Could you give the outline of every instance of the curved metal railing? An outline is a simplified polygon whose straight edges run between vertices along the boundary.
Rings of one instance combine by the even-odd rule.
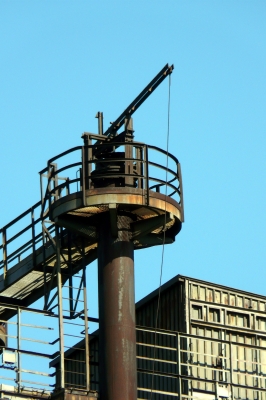
[[[146,193],[147,203],[149,198],[149,192],[152,191],[160,192],[175,199],[183,211],[183,197],[181,168],[177,158],[171,154],[157,147],[135,142],[118,143],[112,142],[113,148],[123,145],[132,147],[131,152],[136,154],[132,157],[120,157],[120,153],[112,153],[112,158],[105,157],[97,158],[92,156],[92,151],[95,147],[94,145],[86,146],[79,146],[68,150],[49,160],[46,168],[40,171],[41,181],[42,212],[44,216],[48,215],[49,210],[53,202],[71,193],[77,192],[81,192],[85,195],[85,191],[99,186],[99,182],[102,180],[116,181],[120,180],[120,186],[128,186],[143,189]],[[106,147],[106,144],[97,145],[97,150]],[[107,174],[104,165],[109,166],[109,171]],[[68,163],[64,162],[67,155],[70,159]],[[79,155],[81,161],[76,161]],[[102,186],[108,186],[108,183]],[[170,163],[169,167],[165,166]],[[101,165],[102,168],[97,168]]]
[[[94,145],[74,147],[50,159],[45,167],[40,173],[41,200],[2,228],[0,232],[0,251],[2,255],[2,261],[0,258],[0,273],[6,274],[7,270],[32,253],[34,259],[36,251],[43,243],[42,224],[48,218],[51,205],[57,200],[71,193],[81,192],[84,200],[87,190],[92,188],[103,179],[116,180],[120,179],[123,185],[143,190],[147,204],[149,206],[149,195],[151,191],[160,192],[176,200],[179,204],[181,209],[182,221],[184,220],[183,213],[184,207],[181,168],[177,158],[171,154],[157,147],[136,142],[114,143],[112,147],[130,146],[132,157],[120,157],[118,153],[112,153],[112,158],[97,158],[93,156]],[[108,175],[101,173],[101,169],[96,167],[100,165],[120,166],[120,168],[110,168]],[[106,147],[105,143],[97,145],[97,150]],[[54,226],[52,224],[49,228],[50,235],[53,235]]]

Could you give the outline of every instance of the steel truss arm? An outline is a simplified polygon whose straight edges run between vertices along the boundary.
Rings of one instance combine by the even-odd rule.
[[[169,74],[171,74],[174,68],[174,65],[169,66],[167,63],[163,68],[152,80],[142,91],[130,104],[124,111],[112,124],[104,133],[105,137],[106,136],[114,135],[118,130],[125,122],[125,120],[132,116],[132,115],[149,96],[160,84]]]

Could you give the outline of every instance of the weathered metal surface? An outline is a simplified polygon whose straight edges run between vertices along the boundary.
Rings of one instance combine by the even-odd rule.
[[[131,237],[130,223],[133,222],[129,216],[117,215],[118,237],[114,239],[111,234],[111,228],[108,218],[103,219],[99,232],[98,256],[99,296],[99,316],[100,324],[99,328],[100,336],[99,334],[100,345],[99,349],[100,365],[100,398],[108,400],[113,400],[136,399],[137,394],[136,375],[136,352],[135,319],[134,266],[134,244],[130,241]]]
[[[100,389],[102,400],[136,399],[136,353],[133,249],[174,242],[184,220],[182,184],[180,165],[176,157],[159,148],[134,141],[132,114],[174,69],[167,64],[103,134],[103,113],[98,113],[98,135],[87,133],[83,135],[84,145],[70,149],[49,160],[46,168],[40,171],[41,201],[32,207],[1,230],[3,260],[0,263],[3,272],[0,288],[4,304],[0,306],[1,318],[10,318],[16,310],[14,306],[7,314],[5,309],[6,299],[11,297],[14,305],[25,306],[44,295],[44,310],[58,308],[59,326],[59,349],[60,371],[57,375],[58,387],[63,389],[67,386],[64,354],[64,315],[62,286],[69,280],[69,319],[74,318],[72,278],[81,268],[85,272],[85,266],[95,258],[98,250],[99,270],[100,372],[101,382]],[[86,370],[79,374],[86,382],[82,384],[88,392],[90,384],[88,329],[86,304],[84,318],[85,322],[86,352],[85,360]],[[9,238],[9,231],[18,222],[24,226],[14,235]],[[16,381],[19,390],[22,383],[19,356]],[[65,399],[79,399],[80,393],[65,393]],[[22,218],[30,216],[30,223],[23,225]],[[35,219],[36,210],[40,208],[40,218]],[[83,283],[84,295],[86,300],[86,286],[84,277]],[[21,239],[24,232],[28,235],[27,239]],[[19,247],[14,244],[16,239],[20,240]],[[20,352],[20,333],[17,346]],[[120,127],[125,129],[119,133]],[[63,160],[63,165],[58,164]]]
[[[43,265],[44,263],[43,248],[42,246],[36,250],[35,260],[34,262],[32,254],[28,256],[6,271],[6,279],[4,279],[4,275],[0,276],[0,290],[2,301],[12,304],[17,300],[17,305],[26,307],[30,305],[35,301],[41,298],[44,294],[44,270]],[[84,261],[82,256],[73,244],[71,248],[71,258],[73,266],[73,270],[79,271],[83,266],[84,262],[87,264],[95,260],[97,255],[96,252],[95,239],[85,241],[85,252]],[[46,255],[47,267],[46,280],[48,284],[51,279],[52,273],[56,259],[55,249],[50,245],[46,247]],[[0,304],[0,314],[2,319],[9,319],[16,311],[7,309]],[[62,280],[64,283],[68,277],[63,271]],[[67,272],[67,265],[65,263],[61,268]],[[65,258],[68,259],[67,251],[65,249]],[[56,287],[56,282],[54,282],[52,287]],[[62,242],[62,249],[64,252],[64,246]]]
[[[100,188],[86,191],[86,207],[80,208],[75,208],[74,195],[67,196],[58,203],[54,204],[53,215],[56,215],[56,223],[84,236],[91,238],[95,238],[95,243],[98,242],[97,231],[97,226],[101,223],[100,214],[105,213],[108,209],[117,212],[125,212],[130,213],[136,222],[132,222],[132,231],[136,230],[135,225],[143,225],[142,232],[133,234],[132,240],[134,240],[135,248],[144,247],[161,244],[163,240],[159,236],[163,231],[165,222],[166,235],[165,243],[172,243],[175,239],[176,234],[181,230],[181,219],[182,213],[179,204],[172,199],[165,196],[159,193],[151,193],[149,207],[143,203],[143,193],[137,189],[132,189],[128,194],[128,188],[112,188]],[[161,224],[156,224],[156,217],[158,220],[161,215]],[[159,237],[158,238],[148,236],[150,232]],[[166,212],[167,216],[166,221],[164,216]],[[110,229],[114,229],[114,223]],[[148,237],[145,242],[145,235]],[[71,196],[71,201],[67,198]]]
[[[161,294],[160,304],[158,316],[158,326],[162,329],[177,331],[184,331],[184,308],[181,296],[183,295],[178,280],[174,280]],[[158,297],[157,295],[158,291],[156,290],[136,304],[136,324],[141,326],[156,328],[156,319],[158,304]]]
[[[264,343],[259,346],[246,343],[238,343],[234,338],[227,340],[218,338],[214,333],[212,337],[199,333],[195,335],[157,329],[156,334],[154,329],[142,327],[137,327],[137,354],[138,376],[138,398],[145,399],[151,399],[151,388],[153,393],[152,398],[165,400],[174,396],[181,398],[190,397],[194,399],[199,398],[209,398],[216,399],[221,397],[232,399],[246,399],[246,392],[250,399],[264,399],[266,395],[265,381],[265,360],[262,356],[266,352]],[[91,341],[90,347],[92,351],[91,355],[96,362],[92,362],[93,383],[94,389],[98,389],[97,382],[97,373],[98,369],[97,360],[97,348],[98,340],[95,336]],[[251,362],[245,358],[247,352],[254,352],[258,354],[258,360]],[[77,354],[82,354],[81,350],[73,352]],[[223,348],[223,354],[217,357],[219,353]]]
[[[0,346],[1,346],[5,346],[7,341],[7,335],[6,324],[2,323],[0,325]],[[3,349],[2,347],[0,349],[0,354],[3,350]]]
[[[182,399],[218,399],[223,398],[232,399],[266,400],[266,335],[265,312],[266,297],[181,276],[177,276],[162,286],[159,316],[158,329],[156,335],[154,331],[157,308],[158,294],[156,290],[136,304],[137,338],[137,345],[136,352],[138,372],[138,398],[145,399],[151,399],[151,386],[153,389],[152,400],[166,400],[176,397]],[[90,341],[92,382],[94,389],[98,389],[98,341],[97,333]],[[72,358],[79,355],[72,349]]]
[[[54,219],[64,214],[79,210],[85,214],[87,209],[88,216],[93,213],[93,207],[99,207],[100,212],[111,203],[118,204],[125,206],[130,205],[134,205],[137,207],[153,208],[173,213],[181,222],[182,220],[182,211],[178,202],[171,198],[160,193],[150,191],[149,196],[149,206],[145,199],[145,194],[142,189],[122,188],[109,187],[107,188],[100,188],[87,190],[85,194],[85,207],[81,208],[81,194],[79,193],[69,195],[59,200],[52,206],[52,215]]]
[[[266,344],[266,320],[265,313],[266,301],[265,297],[246,292],[238,291],[231,288],[208,284],[201,281],[195,281],[187,279],[187,284],[190,295],[188,310],[190,322],[190,333],[202,337],[207,337],[230,342],[226,344],[217,342],[208,348],[203,343],[191,338],[190,345],[198,350],[199,354],[204,352],[213,356],[197,355],[197,364],[203,363],[212,364],[214,369],[218,370],[214,375],[222,381],[220,386],[227,390],[230,384],[232,388],[232,395],[236,398],[244,398],[255,399],[266,396],[266,386],[264,377],[266,372],[266,352],[264,348]],[[214,383],[208,382],[201,382],[197,388],[208,391],[213,388]],[[214,371],[201,370],[200,376],[206,379],[213,379]],[[230,357],[231,364],[228,368]]]
[[[69,150],[54,158],[48,162],[48,167],[41,172],[41,181],[47,178],[47,187],[42,189],[42,201],[36,204],[0,230],[2,241],[0,248],[3,254],[3,258],[0,263],[3,273],[0,279],[0,292],[4,299],[9,298],[12,303],[16,300],[19,306],[28,306],[41,297],[48,287],[56,287],[56,281],[50,284],[52,277],[56,251],[52,245],[53,237],[53,223],[41,233],[47,219],[52,218],[59,225],[65,227],[69,230],[76,233],[77,241],[81,237],[86,237],[87,241],[85,253],[87,264],[95,259],[97,243],[97,215],[105,211],[117,204],[117,212],[126,211],[131,213],[133,220],[140,221],[162,215],[166,212],[174,216],[170,223],[166,224],[165,243],[173,243],[176,234],[180,231],[183,219],[182,188],[180,165],[174,156],[168,155],[177,166],[177,171],[167,171],[174,177],[165,182],[156,177],[152,178],[148,167],[165,171],[165,167],[151,161],[148,157],[149,149],[166,157],[164,150],[134,142],[123,143],[124,138],[117,146],[126,144],[127,152],[126,167],[122,172],[122,178],[125,182],[135,180],[135,187],[119,187],[93,188],[90,181],[93,163],[97,166],[98,160],[91,159],[91,151],[93,146],[89,145],[85,148],[81,146]],[[162,244],[164,225],[158,229],[134,240],[135,249]],[[59,167],[55,164],[56,160],[81,151],[83,161]],[[74,269],[81,268],[83,262],[77,250],[73,247],[70,261],[75,265]],[[161,193],[162,185],[172,190],[176,199]],[[70,176],[66,178],[61,177],[62,170],[67,173],[75,168],[74,180]],[[79,224],[78,220],[67,218],[76,215],[91,220]],[[82,173],[77,179],[76,170],[79,164],[89,176]],[[69,252],[62,242],[61,251],[67,261]],[[12,316],[7,312],[3,319]],[[105,146],[104,139],[98,147]],[[39,215],[41,210],[41,217],[35,218],[34,215]],[[135,148],[135,157],[134,159],[132,149]],[[111,224],[114,232],[116,224]],[[66,262],[62,269],[68,267]],[[86,169],[86,159],[89,164]],[[86,153],[89,158],[84,159]],[[115,158],[111,161],[116,162]]]
[[[56,392],[52,395],[51,400],[94,400],[98,398],[98,394],[97,393],[92,391],[88,392],[84,392],[80,391],[73,389],[75,390],[63,390]]]

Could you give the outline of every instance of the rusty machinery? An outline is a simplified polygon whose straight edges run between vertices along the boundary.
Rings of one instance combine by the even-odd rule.
[[[178,160],[171,154],[159,148],[134,141],[132,115],[164,79],[173,72],[173,67],[167,64],[113,123],[107,130],[103,133],[103,113],[97,113],[98,123],[98,134],[83,133],[84,145],[80,147],[82,153],[79,179],[74,180],[80,183],[80,189],[70,195],[69,189],[66,195],[62,195],[63,188],[70,186],[69,179],[60,184],[57,180],[59,172],[55,163],[56,157],[48,162],[49,175],[54,184],[43,197],[50,202],[49,211],[50,220],[67,230],[81,234],[87,241],[87,254],[91,254],[90,261],[98,257],[99,311],[100,359],[100,398],[105,400],[136,399],[137,393],[134,280],[134,250],[165,243],[172,243],[179,232],[183,221],[183,199],[181,169]],[[162,158],[170,157],[175,169],[168,168],[165,164],[157,162]],[[157,171],[161,171],[170,178],[165,180]],[[151,159],[151,153],[155,153],[155,161]]]

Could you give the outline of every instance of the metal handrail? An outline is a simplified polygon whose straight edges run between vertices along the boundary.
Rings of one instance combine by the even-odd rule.
[[[216,393],[218,385],[229,391],[226,397],[231,400],[238,398],[247,398],[237,396],[237,390],[249,390],[254,392],[248,398],[253,399],[258,398],[265,398],[266,388],[265,376],[266,366],[265,358],[266,352],[264,345],[253,345],[223,338],[215,338],[175,331],[158,329],[142,326],[136,326],[137,340],[137,350],[136,348],[138,379],[138,397],[142,398],[142,392],[151,392],[151,383],[150,376],[154,376],[153,390],[155,398],[166,399],[174,397],[181,399],[196,399],[198,390],[204,399],[204,393],[213,394],[213,398],[220,398]],[[245,359],[244,349],[251,349],[255,351],[253,358]],[[94,377],[98,376],[99,363],[92,364]],[[95,378],[92,383],[98,388],[99,381]],[[95,349],[91,357],[95,357],[98,347],[90,347]],[[223,350],[223,354],[221,354],[219,345]],[[217,357],[222,361],[217,363]]]
[[[190,383],[192,389],[185,393],[182,387],[178,387],[180,398],[193,398],[193,387],[202,391],[208,391],[212,385],[218,384],[235,390],[240,389],[251,390],[265,394],[266,390],[264,370],[266,366],[264,357],[258,353],[258,359],[248,360],[239,355],[239,349],[252,349],[266,353],[265,346],[261,346],[238,342],[233,340],[205,337],[176,331],[156,329],[156,345],[155,341],[155,329],[143,326],[137,326],[136,331],[147,335],[138,339],[137,347],[138,373],[146,377],[147,386],[138,385],[138,391],[144,389],[149,390],[147,375],[154,375],[170,381],[179,379],[183,382]],[[5,348],[8,351],[15,352],[19,355],[27,355],[33,357],[40,357],[49,362],[57,357],[58,353],[51,354],[54,343],[45,341],[45,345],[48,350],[47,352],[38,352],[22,348],[18,350],[14,347]],[[66,366],[65,374],[70,373],[69,378],[74,375],[80,376],[78,382],[74,376],[74,379],[65,383],[73,388],[84,387],[84,372],[81,368],[73,371]],[[85,363],[84,359],[75,357],[75,351],[85,351],[79,341],[79,346],[72,346],[72,356],[66,354],[64,361],[73,363]],[[157,388],[160,393],[162,399],[168,395],[173,395],[176,385],[166,384],[164,388],[161,386]],[[51,374],[46,369],[45,372],[31,370],[37,377],[43,375],[51,378],[56,377],[56,373]],[[37,326],[29,324],[29,328],[51,330],[51,326]],[[259,380],[258,386],[254,386],[251,380],[243,384],[245,377]],[[219,344],[223,346],[224,354],[217,354],[215,350]],[[19,373],[29,372],[27,364],[20,367]],[[40,389],[46,387],[46,383],[32,381]],[[90,366],[98,367],[98,362],[93,359],[93,352]],[[215,364],[216,355],[223,361],[221,366]],[[156,349],[155,369],[151,368],[154,357],[154,349]],[[20,341],[24,342],[25,337],[20,337]],[[26,309],[27,313],[36,310]],[[54,387],[52,380],[49,386]],[[54,363],[50,367],[57,367]],[[205,362],[203,357],[208,357]],[[26,382],[22,377],[21,382]],[[228,398],[234,399],[233,395]],[[45,313],[40,310],[40,314]],[[21,322],[20,326],[25,326]],[[91,340],[95,340],[92,335]],[[9,334],[10,339],[13,336]],[[8,379],[8,376],[2,378]],[[210,386],[204,389],[206,385]]]
[[[0,245],[0,249],[3,253],[3,257],[0,261],[0,269],[4,268],[4,275],[6,274],[8,267],[8,263],[11,263],[15,258],[19,258],[27,251],[31,248],[34,254],[36,250],[36,244],[38,244],[40,240],[40,234],[35,234],[35,227],[39,225],[41,221],[39,216],[36,220],[33,215],[41,204],[41,200],[31,207],[0,229],[0,233],[2,237],[2,244]],[[27,232],[30,232],[30,239],[29,239],[10,253],[8,251],[9,245],[17,239]],[[19,228],[18,232],[17,232],[10,237],[9,238],[7,234],[10,228],[13,228],[17,223],[17,227],[23,218],[27,217],[28,215],[31,221],[27,225],[22,228]]]
[[[123,158],[101,159],[93,158],[89,160],[85,160],[85,155],[86,151],[92,150],[95,145],[81,146],[77,146],[67,150],[48,160],[47,166],[40,171],[41,185],[41,200],[0,229],[0,250],[3,255],[0,261],[0,269],[4,269],[4,276],[8,269],[8,265],[13,262],[18,257],[19,261],[24,254],[31,249],[34,255],[39,244],[40,244],[42,236],[41,232],[42,224],[49,213],[51,205],[58,199],[68,195],[70,191],[77,192],[82,192],[83,200],[85,197],[85,182],[92,179],[96,181],[105,177],[105,175],[100,173],[93,175],[90,171],[86,177],[82,172],[78,178],[76,175],[76,168],[80,166],[80,171],[85,170],[86,164],[95,166],[99,163],[131,163],[134,165],[139,165],[138,171],[128,173],[126,170],[122,171],[112,171],[107,177],[111,179],[120,178],[125,179],[130,177],[137,180],[142,185],[141,188],[145,191],[147,204],[149,204],[149,191],[160,191],[160,188],[164,186],[171,188],[171,193],[166,195],[169,197],[178,196],[178,201],[183,216],[183,196],[182,181],[180,165],[177,158],[171,154],[155,146],[147,145],[140,142],[112,142],[112,146],[132,146],[133,148],[142,149],[143,158]],[[176,171],[169,168],[152,160],[149,154],[150,150],[167,157],[173,161],[177,167]],[[80,154],[80,161],[73,162],[69,164],[62,165],[57,169],[55,162],[64,161],[64,157],[77,152]],[[162,178],[158,178],[149,172],[151,168],[164,171],[170,176],[166,183]],[[9,229],[19,225],[22,219],[29,216],[31,221],[22,227],[19,226],[18,231],[10,237],[8,235]],[[15,250],[9,251],[11,243],[21,238],[23,234],[29,234],[27,240],[19,244]],[[40,216],[35,219],[34,214],[40,206],[41,210]],[[106,147],[106,143],[101,144],[97,144],[97,149]],[[62,172],[66,172],[67,177],[60,176]],[[34,233],[38,226],[40,233]],[[46,185],[42,182],[45,177]],[[74,177],[71,179],[71,170]],[[88,167],[88,172],[92,169]],[[53,227],[48,228],[52,231]]]
[[[162,179],[154,177],[150,177],[149,174],[128,173],[119,171],[108,174],[108,178],[121,178],[132,177],[138,179],[144,180],[147,182],[144,186],[146,190],[151,190],[155,187],[166,185],[172,188],[172,193],[167,196],[172,196],[176,194],[180,197],[179,202],[182,209],[181,196],[182,186],[181,184],[179,163],[177,158],[171,154],[155,146],[146,145],[139,142],[112,142],[112,146],[130,146],[145,149],[146,147],[147,152],[150,150],[154,150],[173,160],[177,167],[177,172],[163,165],[149,160],[137,158],[123,158],[115,157],[110,160],[109,158],[103,158],[87,160],[88,165],[97,165],[98,163],[105,164],[103,163],[110,164],[132,162],[134,166],[140,163],[148,171],[150,167],[152,167],[163,170],[171,175],[171,179],[166,182]],[[84,179],[91,180],[98,180],[104,177],[104,174],[99,174],[95,175],[89,174],[86,177],[82,176],[80,178],[70,179],[69,177],[67,183],[63,183],[54,187],[49,190],[49,185],[52,180],[60,179],[59,173],[65,171],[69,170],[74,167],[80,166],[85,170],[84,154],[86,150],[93,149],[95,145],[93,145],[75,147],[54,157],[48,161],[48,166],[40,172],[43,175],[49,171],[49,166],[56,161],[57,162],[66,155],[77,150],[82,150],[82,158],[81,162],[77,162],[63,166],[56,170],[51,171],[51,176],[48,177],[46,192],[42,199],[43,205],[48,200],[50,205],[55,201],[51,198],[60,190],[75,183],[80,182],[80,192],[85,190],[83,183]],[[158,185],[149,186],[148,181],[158,182]],[[101,146],[106,148],[106,143],[96,145],[98,150]],[[172,184],[175,180],[178,182],[178,187]],[[59,198],[63,197],[59,191]],[[60,178],[64,180],[68,178]]]

